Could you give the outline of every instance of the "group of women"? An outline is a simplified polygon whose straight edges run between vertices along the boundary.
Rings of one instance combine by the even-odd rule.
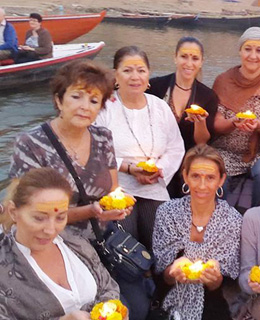
[[[169,287],[161,307],[168,312],[170,319],[200,320],[213,319],[232,319],[222,291],[226,278],[236,279],[240,275],[241,287],[249,296],[260,292],[260,285],[248,281],[251,266],[259,264],[259,208],[253,208],[246,213],[242,225],[242,216],[224,200],[220,200],[233,177],[243,175],[251,168],[253,179],[253,206],[259,205],[258,188],[259,147],[258,136],[260,124],[258,119],[237,121],[236,112],[250,110],[259,117],[260,59],[260,28],[255,27],[247,29],[239,41],[240,65],[217,77],[212,90],[197,80],[203,61],[203,46],[196,38],[184,37],[177,44],[175,56],[176,73],[149,80],[149,62],[146,53],[134,46],[119,48],[114,57],[114,74],[106,68],[90,61],[72,62],[62,67],[53,78],[51,86],[57,117],[18,136],[15,143],[9,177],[14,179],[4,204],[4,212],[0,219],[5,233],[1,240],[0,262],[1,272],[0,313],[7,319],[90,319],[89,311],[96,302],[119,297],[119,287],[129,309],[129,320],[145,320],[149,311],[149,299],[141,282],[129,284],[118,281],[118,286],[101,264],[88,240],[95,237],[88,220],[96,217],[104,230],[108,221],[119,220],[123,227],[154,253],[156,260],[154,273],[160,274]],[[97,201],[119,185],[128,193],[135,197],[135,205],[127,209],[104,211]],[[87,195],[87,203],[81,199],[77,184],[46,133],[46,127],[52,136],[56,137],[74,167]],[[203,271],[198,280],[188,280],[181,267],[198,259],[210,263],[211,267]],[[159,170],[149,175],[136,164],[152,158]],[[205,114],[188,116],[184,110],[192,104],[197,104],[206,110]],[[252,308],[244,308],[243,318],[251,312],[255,320],[260,318]],[[240,243],[242,227],[242,249],[240,254]],[[257,299],[251,304],[255,307],[259,303]],[[181,188],[185,196],[180,198]]]

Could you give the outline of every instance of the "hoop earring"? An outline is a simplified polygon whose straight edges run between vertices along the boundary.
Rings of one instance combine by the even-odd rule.
[[[216,195],[220,198],[222,198],[224,194],[223,188],[221,187],[219,187],[216,191]]]
[[[150,89],[151,88],[151,84],[149,82],[147,85],[147,89]]]
[[[190,191],[189,187],[185,182],[182,186],[182,191],[184,195],[185,193],[185,195],[189,193]],[[185,188],[187,185],[187,189],[185,191]]]
[[[3,214],[4,212],[4,207],[0,202],[0,214]]]
[[[114,89],[117,90],[119,89],[119,84],[116,82],[114,86]]]

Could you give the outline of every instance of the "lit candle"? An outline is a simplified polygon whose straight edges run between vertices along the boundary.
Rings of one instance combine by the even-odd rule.
[[[192,104],[190,107],[190,108],[185,109],[185,112],[189,114],[189,113],[191,114],[195,114],[204,115],[206,112],[206,110],[199,106],[195,104]]]
[[[134,200],[131,196],[125,195],[120,187],[118,187],[112,192],[106,196],[102,197],[99,202],[100,206],[106,210],[110,210],[117,209],[121,210],[134,205],[135,201]]]
[[[117,307],[115,303],[109,302],[105,302],[103,305],[102,309],[100,311],[101,316],[103,317],[107,317],[113,314],[117,309]]]
[[[156,162],[152,159],[149,159],[149,160],[141,162],[140,161],[137,165],[137,167],[139,167],[143,168],[144,171],[151,173],[157,172],[159,170],[155,163]]]
[[[255,119],[256,117],[256,116],[252,111],[248,110],[244,112],[240,112],[236,114],[236,117],[242,119]]]
[[[210,262],[204,263],[200,260],[199,260],[194,263],[187,264],[185,265],[181,268],[187,278],[191,280],[197,280],[200,278],[201,272],[207,268],[213,267],[214,266],[209,263]]]

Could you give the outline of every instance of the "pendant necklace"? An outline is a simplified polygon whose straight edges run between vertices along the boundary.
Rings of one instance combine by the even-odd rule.
[[[193,88],[192,87],[188,88],[184,88],[177,84],[177,82],[175,82],[175,85],[180,89],[184,91],[189,91]]]
[[[192,225],[196,228],[197,232],[201,233],[203,230],[204,232],[204,230],[206,227],[208,223],[204,226],[198,226],[193,223],[193,222],[192,220]]]
[[[67,149],[66,146],[68,147],[71,152],[69,152],[70,157],[71,155],[72,160],[76,161],[77,162],[80,158],[77,152],[70,144],[66,142],[66,139],[61,132],[57,124],[56,125],[56,129],[58,132],[58,137],[59,135],[61,139],[62,137],[63,144],[65,148],[66,149]],[[82,137],[77,147],[77,150],[81,144],[82,140]],[[66,145],[65,147],[64,143],[65,141]],[[72,152],[73,154],[70,153]]]
[[[136,141],[140,149],[146,158],[149,159],[151,158],[153,153],[154,147],[154,135],[152,125],[151,116],[151,112],[150,107],[147,100],[147,106],[149,121],[150,129],[152,140],[152,144],[151,148],[150,155],[148,156],[142,147],[139,141],[130,125],[129,120],[126,113],[125,108],[126,108],[124,105],[118,92],[116,93],[118,98],[118,99],[121,104],[123,112],[124,117],[126,121],[128,127],[132,135]]]

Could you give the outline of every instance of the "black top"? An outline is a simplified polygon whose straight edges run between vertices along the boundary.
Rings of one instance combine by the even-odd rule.
[[[189,108],[191,104],[196,104],[200,106],[206,110],[209,114],[206,120],[208,130],[211,136],[211,141],[214,137],[214,119],[217,111],[218,101],[217,96],[214,91],[195,79],[192,89],[191,95],[189,100],[185,108]],[[162,99],[164,98],[169,87],[172,89],[175,84],[175,73],[173,73],[168,75],[151,79],[150,80],[151,88],[147,92],[156,96]],[[196,145],[194,139],[194,125],[192,122],[185,120],[186,113],[184,112],[178,124],[185,144],[185,151]]]

